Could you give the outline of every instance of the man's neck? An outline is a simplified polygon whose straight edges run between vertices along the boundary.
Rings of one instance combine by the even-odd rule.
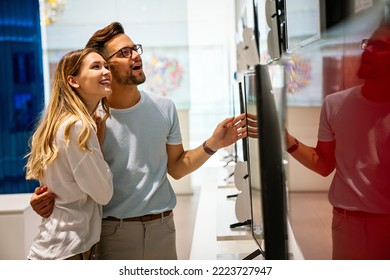
[[[123,85],[119,86],[116,86],[112,87],[112,94],[107,97],[107,99],[111,108],[118,109],[125,109],[130,108],[137,104],[139,101],[141,97],[140,93],[136,85],[126,86],[121,86]]]
[[[389,85],[388,85],[390,81],[385,82],[380,80],[376,80],[372,79],[374,80],[366,80],[364,86],[363,84],[362,93],[363,96],[371,101],[381,103],[389,103],[390,101],[390,92]]]

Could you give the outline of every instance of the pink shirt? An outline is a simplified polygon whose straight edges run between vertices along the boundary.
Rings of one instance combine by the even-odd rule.
[[[379,103],[370,101],[361,95],[361,86],[328,95],[325,99],[322,109],[318,137],[319,141],[335,141],[336,172],[329,190],[329,201],[334,206],[352,210],[356,210],[374,213],[381,213],[390,214],[390,103]]]

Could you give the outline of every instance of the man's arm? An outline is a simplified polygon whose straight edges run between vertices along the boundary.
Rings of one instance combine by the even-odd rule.
[[[39,215],[44,218],[47,218],[52,214],[54,207],[55,194],[49,191],[48,190],[47,186],[41,186],[36,188],[30,200],[30,204],[33,210]]]
[[[286,131],[286,145],[287,149],[297,144],[298,145],[296,149],[290,153],[292,157],[311,170],[325,177],[329,175],[335,168],[335,141],[317,141],[316,147],[311,147],[307,146],[300,142]]]
[[[194,171],[204,164],[211,156],[211,155],[206,152],[203,145],[191,150],[185,151],[182,145],[167,145],[168,161],[168,172],[173,178],[178,179]],[[218,149],[226,147],[247,136],[246,121],[245,114],[238,115],[240,116],[228,118],[218,124],[211,137],[206,140],[205,143],[208,148],[213,151],[217,151]]]

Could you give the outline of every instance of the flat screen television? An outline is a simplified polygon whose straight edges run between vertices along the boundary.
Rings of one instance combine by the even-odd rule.
[[[254,26],[256,39],[259,51],[260,59],[259,63],[264,64],[269,63],[269,62],[280,58],[286,49],[285,34],[285,13],[284,0],[254,0],[254,8],[255,22]]]
[[[233,85],[231,97],[231,113],[235,116],[239,114],[245,113],[245,106],[243,88],[243,82],[238,82]],[[234,162],[241,161],[246,161],[247,159],[247,146],[246,148],[247,142],[247,138],[244,138],[240,141],[238,141],[234,143],[234,148],[233,146],[234,151],[232,156],[234,160]]]
[[[240,114],[247,112],[246,111],[245,106],[245,100],[244,95],[242,82],[240,82],[239,85],[239,96]],[[242,155],[243,161],[247,161],[247,153],[248,149],[247,146],[248,138],[243,138],[242,141]]]
[[[323,10],[321,0],[283,0],[285,3],[286,34],[286,50],[290,53],[304,46],[320,39],[321,38],[322,24],[321,22]],[[337,0],[338,2],[343,3],[344,1]]]
[[[277,108],[275,100],[279,100],[283,106],[283,98],[275,99],[268,66],[259,64],[255,66],[255,70],[244,74],[246,112],[257,116],[257,120],[258,138],[248,138],[247,149],[247,158],[249,178],[251,210],[251,228],[252,236],[259,248],[256,252],[262,254],[265,259],[270,259],[277,260],[288,259],[287,211],[287,198],[286,181],[284,161],[283,126],[284,128],[284,108]]]

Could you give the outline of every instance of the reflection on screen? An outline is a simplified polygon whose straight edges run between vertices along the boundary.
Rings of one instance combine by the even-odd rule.
[[[255,240],[261,249],[263,237],[263,225],[262,204],[261,191],[260,168],[259,147],[258,138],[247,138],[247,150],[248,158],[247,158],[249,177],[249,183],[251,190],[251,204],[252,226],[252,233]],[[255,76],[255,72],[248,72],[244,74],[244,84],[246,103],[246,113],[249,114],[257,115],[256,99]]]
[[[320,38],[321,31],[320,16],[320,0],[285,0],[285,5],[287,33],[288,40],[287,41],[287,48],[289,52],[297,48],[307,44],[315,40]]]
[[[248,160],[247,158],[251,201],[252,229],[252,235],[266,259],[288,259],[287,246],[287,229],[286,224],[287,212],[286,189],[284,166],[284,137],[283,133],[284,121],[285,95],[283,90],[284,76],[283,66],[279,65],[268,66],[264,65],[257,65],[254,72],[248,72],[244,74],[244,83],[246,102],[246,113],[257,116],[258,138],[248,138]]]

